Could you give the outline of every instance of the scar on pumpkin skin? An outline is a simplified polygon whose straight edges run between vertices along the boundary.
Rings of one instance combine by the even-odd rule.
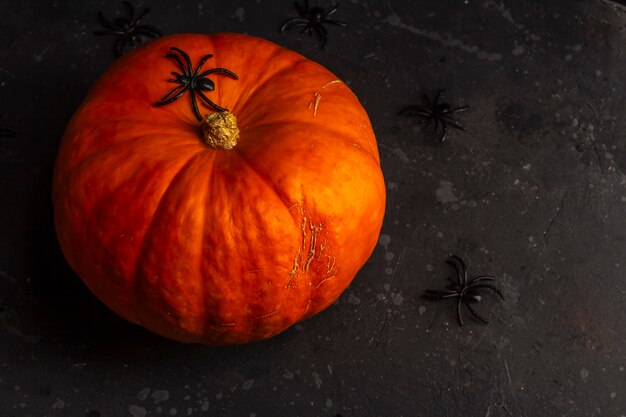
[[[318,263],[322,255],[323,251],[327,244],[327,242],[328,232],[326,232],[324,236],[324,240],[320,245],[320,251],[316,260]]]
[[[337,275],[335,274],[331,276],[326,278],[321,281],[316,285],[315,290],[319,287],[324,283],[329,280],[335,277]]]
[[[316,226],[313,225],[312,221],[309,220],[309,225],[311,232],[311,239],[309,245],[309,252],[307,260],[305,266],[305,272],[309,272],[309,267],[315,256],[316,250],[317,241],[317,237],[318,233],[322,230],[322,224],[321,222]]]
[[[336,269],[334,272],[334,269],[336,261],[336,257],[332,256],[327,253],[327,254],[324,255],[326,256],[328,260],[326,265],[327,269],[326,273],[326,277],[330,278],[334,277],[337,273]],[[321,267],[317,269],[317,272],[319,272]],[[332,272],[334,274],[333,275],[329,277],[329,276]],[[319,262],[319,257],[318,260]]]
[[[291,285],[292,280],[296,273],[300,265],[299,260],[303,248],[306,244],[306,224],[307,218],[304,214],[304,209],[302,207],[301,212],[303,216],[303,220],[301,225],[302,235],[302,239],[297,251],[296,255],[294,259],[294,264],[289,276],[289,278],[286,286],[289,288]]]
[[[297,272],[301,265],[300,262],[302,255],[302,250],[306,247],[307,233],[307,220],[309,224],[309,228],[311,232],[309,242],[309,248],[306,260],[303,267],[304,272],[308,274],[310,265],[315,258],[315,255],[317,251],[317,237],[319,233],[323,228],[321,221],[318,225],[314,225],[314,224],[310,217],[305,215],[305,209],[301,207],[301,212],[303,219],[301,224],[302,238],[301,242],[295,257],[293,267],[288,278],[287,287],[290,287],[293,278]],[[326,246],[326,237],[320,248],[320,253],[317,258],[321,257],[323,248]]]
[[[321,95],[319,92],[315,92],[314,94],[315,98],[315,101],[309,103],[308,109],[311,109],[312,106],[314,106],[313,115],[314,118],[316,115],[320,100],[321,100]]]
[[[279,309],[277,309],[273,311],[272,312],[261,315],[256,317],[258,319],[266,318],[267,317],[277,314],[279,311]]]
[[[316,116],[318,107],[321,100],[321,95],[318,91],[314,93],[315,99],[315,101],[309,103],[308,109],[312,109],[310,108],[313,107],[313,117],[315,117]],[[338,79],[335,79],[325,84],[320,88],[323,89],[328,86],[337,83],[342,83],[342,81]]]
[[[301,251],[301,247],[299,247],[294,260],[294,264],[289,276],[289,278],[286,287],[290,288],[291,286],[291,282],[296,273],[299,266],[299,264],[298,260],[300,256]]]
[[[296,273],[299,266],[299,260],[300,254],[302,247],[302,242],[298,248],[296,255],[294,259],[294,263],[289,275],[288,281],[286,285],[287,289],[291,286],[291,282]],[[289,207],[289,211],[298,206],[301,203],[295,202]],[[304,216],[304,212],[302,208],[301,212]],[[304,238],[303,236],[303,240],[304,242]],[[305,218],[304,221],[306,221]]]
[[[332,84],[339,83],[343,82],[342,81],[338,79],[336,79],[327,83],[321,87],[322,89]]]
[[[358,100],[358,98],[351,89],[348,88],[344,82],[338,79],[336,79],[334,80],[329,82],[320,88],[322,88],[322,89],[328,86],[336,83],[340,83],[344,85],[352,95],[354,98]]]

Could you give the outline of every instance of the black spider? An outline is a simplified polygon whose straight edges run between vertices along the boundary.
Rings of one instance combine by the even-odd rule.
[[[301,6],[297,1],[294,4],[299,17],[289,18],[283,25],[280,30],[281,34],[285,30],[290,30],[294,28],[302,27],[302,33],[307,32],[310,36],[314,30],[322,42],[321,49],[323,49],[328,39],[328,33],[323,24],[332,24],[342,26],[347,26],[345,22],[328,18],[337,11],[339,5],[337,4],[327,11],[320,7],[309,7],[308,0],[304,0],[304,6]]]
[[[15,137],[17,134],[18,133],[14,130],[10,128],[2,126],[1,128],[0,126],[0,137]]]
[[[106,19],[101,11],[98,14],[100,25],[106,30],[102,31],[95,31],[94,34],[99,35],[114,35],[118,36],[113,45],[113,52],[116,57],[120,57],[126,52],[127,48],[131,48],[144,42],[148,38],[158,38],[163,35],[158,29],[150,25],[139,25],[140,20],[146,16],[151,9],[145,8],[139,15],[135,17],[135,8],[129,1],[123,2],[128,12],[128,18],[116,18],[112,22]]]
[[[420,124],[427,124],[434,123],[434,129],[436,133],[441,124],[441,135],[439,138],[440,142],[444,142],[446,138],[446,129],[448,125],[464,131],[465,129],[461,126],[459,121],[452,118],[453,114],[467,110],[469,106],[463,106],[452,109],[448,103],[439,103],[440,94],[445,90],[441,89],[437,91],[433,101],[430,100],[427,95],[423,95],[424,105],[412,105],[404,108],[397,114],[405,116],[416,116],[421,118]]]
[[[176,77],[167,80],[179,85],[172,90],[154,105],[160,106],[169,104],[179,99],[188,89],[191,96],[193,111],[198,121],[202,120],[196,100],[196,93],[207,104],[218,111],[224,111],[228,110],[211,101],[204,93],[204,91],[212,91],[216,87],[213,81],[205,77],[212,73],[220,73],[229,76],[234,79],[238,79],[237,75],[230,71],[224,68],[212,68],[199,74],[199,72],[206,61],[214,55],[211,54],[205,55],[194,71],[190,58],[187,53],[180,49],[175,47],[169,49],[176,52],[184,59],[185,63],[182,62],[179,56],[173,53],[166,54],[167,57],[173,59],[179,66],[183,74],[175,72],[170,73]]]
[[[451,284],[447,286],[448,290],[427,290],[424,295],[427,299],[436,301],[448,298],[458,298],[457,303],[457,317],[460,325],[463,326],[463,322],[461,312],[461,307],[463,303],[475,319],[485,324],[490,322],[478,314],[469,303],[477,303],[481,301],[480,289],[485,288],[493,290],[498,296],[504,300],[504,296],[500,290],[493,285],[486,283],[495,281],[495,277],[484,275],[478,276],[468,281],[466,265],[464,261],[456,255],[452,255],[446,262],[455,267],[458,282],[456,282],[450,277]]]

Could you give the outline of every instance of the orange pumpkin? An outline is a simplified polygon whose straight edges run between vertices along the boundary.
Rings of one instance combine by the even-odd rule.
[[[126,319],[174,340],[211,344],[245,343],[270,337],[326,308],[338,298],[371,254],[377,242],[385,209],[385,189],[376,142],[367,114],[349,88],[328,70],[296,53],[259,38],[236,34],[178,35],[161,38],[119,59],[94,85],[66,129],[56,161],[53,185],[56,230],[64,255],[76,273],[99,299]],[[191,89],[169,105],[155,106],[164,95],[183,82],[180,63],[166,57],[174,46],[187,53],[194,69],[205,55],[212,54],[204,68],[225,67],[239,78],[215,72],[206,77],[213,82],[213,90],[203,89],[207,98],[230,112],[218,112],[196,96],[200,112],[211,115],[199,124],[192,107]],[[222,135],[234,140],[239,129],[237,144],[230,149]],[[224,115],[238,126],[221,124]]]

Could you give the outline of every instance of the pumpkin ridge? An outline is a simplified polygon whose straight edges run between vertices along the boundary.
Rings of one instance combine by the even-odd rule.
[[[188,169],[195,163],[199,155],[203,154],[205,150],[200,150],[190,157],[188,161],[184,163],[178,172],[173,176],[159,201],[153,214],[152,219],[143,236],[139,250],[138,250],[134,268],[133,295],[138,300],[142,300],[140,289],[141,279],[139,274],[141,262],[144,261],[148,251],[149,236],[157,225],[159,213],[163,208],[171,191],[178,183],[176,180],[185,174]],[[143,326],[142,320],[138,312],[140,312],[139,303],[137,303],[134,310],[135,316]]]
[[[279,188],[277,186],[266,174],[259,170],[243,155],[239,152],[235,152],[236,156],[243,162],[245,166],[249,169],[256,175],[266,184],[268,188],[272,190],[277,197],[283,204],[286,210],[292,218],[296,227],[299,227],[299,221],[292,212],[291,208],[293,205],[293,201],[289,200],[288,196],[284,194],[279,192]]]
[[[255,87],[244,97],[240,94],[232,109],[239,109],[241,105],[245,109],[245,105],[255,98],[257,93],[262,92],[268,82],[274,78],[281,75],[285,72],[293,71],[293,66],[307,59],[297,54],[298,60],[294,60],[254,84]],[[281,55],[286,53],[283,47],[278,46],[275,52],[268,58],[268,62],[271,63]]]
[[[69,175],[73,173],[73,171],[78,170],[86,164],[89,164],[93,159],[101,158],[103,153],[115,152],[117,148],[122,148],[128,146],[129,143],[144,140],[150,138],[161,138],[169,135],[153,133],[133,137],[132,139],[117,142],[113,142],[100,148],[99,148],[88,154],[83,156],[66,169],[65,174]],[[191,148],[196,146],[190,142],[191,143],[179,144],[173,144],[167,149],[171,151],[175,150],[179,151],[185,148]],[[181,137],[172,133],[171,136],[175,140]]]
[[[202,319],[200,322],[200,334],[204,335],[207,334],[207,319],[206,321],[207,313],[207,290],[204,277],[202,273],[202,269],[203,256],[206,245],[206,239],[203,237],[207,235],[207,229],[208,225],[207,218],[207,210],[203,210],[202,221],[202,237],[200,245],[200,252],[201,256],[198,257],[199,264],[198,265],[198,278],[201,282],[200,283],[203,310],[202,313]],[[202,207],[206,207],[209,202],[209,196],[210,184],[213,178],[213,169],[208,169],[207,181],[204,201]]]
[[[257,109],[253,104],[256,97],[260,94],[264,93],[267,86],[274,78],[279,77],[286,73],[293,71],[295,66],[302,63],[308,64],[307,59],[303,57],[298,54],[298,60],[294,60],[286,66],[275,72],[270,76],[264,79],[262,83],[258,83],[255,89],[243,99],[238,100],[237,104],[242,106],[242,112],[237,116],[241,116],[242,120],[246,118],[245,108]],[[254,109],[253,113],[257,111]]]
[[[241,132],[240,136],[244,138],[240,142],[245,143],[245,136],[252,134],[257,137],[264,136],[256,132],[257,129],[262,130],[271,130],[276,126],[283,126],[287,124],[292,125],[301,124],[308,127],[314,127],[316,131],[323,130],[329,131],[328,140],[332,140],[339,137],[341,141],[348,149],[359,151],[359,153],[364,154],[373,159],[376,164],[380,165],[379,156],[369,152],[366,148],[354,146],[349,137],[340,129],[332,127],[332,124],[320,124],[315,121],[315,118],[310,120],[292,120],[278,121],[264,122],[241,128]]]
[[[93,164],[98,164],[99,160],[106,158],[110,158],[111,153],[113,153],[112,157],[116,157],[119,150],[124,149],[116,146],[105,148],[100,152],[96,152],[87,159],[81,161],[62,172],[57,169],[57,178],[60,174],[69,181],[75,181],[74,177],[79,179],[89,172],[94,173],[100,172],[101,166],[93,166]],[[101,207],[112,196],[117,194],[122,190],[133,184],[134,178],[127,176],[122,176],[118,182],[111,184],[107,184],[110,188],[105,192],[99,192],[94,195],[92,194],[93,200],[92,205],[94,208]],[[186,164],[184,155],[170,159],[165,163],[175,167],[180,164],[181,169]],[[61,200],[57,196],[60,190],[56,189],[53,194],[54,202],[56,207],[55,211],[59,209]],[[97,210],[87,213],[86,218],[93,217]],[[103,248],[109,248],[110,243],[101,242]],[[134,274],[135,268],[133,265],[129,270],[129,275]],[[151,169],[164,162],[157,160],[157,163],[150,167]],[[162,197],[155,194],[155,199],[151,201],[159,201]],[[129,265],[136,264],[132,260]],[[93,178],[98,182],[97,176]],[[154,207],[159,207],[157,202]],[[135,253],[140,253],[140,248]],[[173,178],[178,174],[175,174],[171,177]],[[175,168],[171,170],[175,173]],[[55,179],[55,184],[59,179]],[[79,182],[82,184],[84,179]],[[156,161],[152,158],[151,161]],[[148,229],[147,226],[144,231]]]

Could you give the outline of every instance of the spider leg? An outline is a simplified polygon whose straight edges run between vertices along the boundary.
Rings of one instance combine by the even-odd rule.
[[[421,117],[420,124],[429,123],[432,115],[427,109],[420,105],[409,106],[404,108],[399,111],[398,115],[414,117]]]
[[[293,28],[299,28],[301,27],[305,28],[301,31],[301,34],[308,30],[310,31],[310,25],[308,21],[304,21],[306,22],[301,22],[295,23],[288,29],[290,30]]]
[[[308,0],[304,0],[304,9],[298,2],[294,2],[294,5],[298,14],[303,17],[307,15],[309,10]]]
[[[171,47],[170,50],[173,50],[177,52],[182,56],[185,61],[187,65],[187,70],[184,71],[186,75],[191,76],[192,72],[193,74],[193,69],[190,58],[188,54],[182,50],[176,47]],[[185,69],[184,68],[180,62],[180,58],[176,60],[181,64],[181,69]],[[170,54],[173,55],[175,54]]]
[[[469,109],[469,106],[467,105],[459,107],[453,109],[448,110],[444,113],[449,114],[465,111]]]
[[[464,303],[470,313],[479,321],[485,324],[488,324],[489,322],[488,320],[478,314],[471,306],[468,302],[464,300]]]
[[[290,30],[295,27],[299,27],[303,25],[307,25],[308,24],[308,20],[303,18],[291,18],[282,26],[279,32],[281,33],[285,30]]]
[[[422,107],[418,105],[413,105],[402,108],[398,113],[398,115],[409,116],[413,116],[417,115],[417,112],[421,111]]]
[[[135,9],[133,5],[128,1],[123,1],[123,3],[127,10],[128,11],[129,21],[131,25],[135,22],[134,18],[135,14]]]
[[[197,92],[200,97],[204,101],[210,106],[216,110],[221,112],[222,111],[227,111],[227,109],[220,106],[215,103],[208,98],[202,91],[198,90]]]
[[[185,68],[185,66],[178,55],[170,53],[169,53],[165,55],[168,56],[166,57],[173,59],[179,66],[184,75],[188,77],[191,77],[191,73]]]
[[[442,120],[453,127],[460,130],[465,131],[465,129],[461,126],[459,121],[451,118],[448,116],[444,115],[439,117]]]
[[[94,35],[100,36],[111,35],[120,35],[118,36],[124,35],[124,32],[120,31],[93,31]]]
[[[338,2],[333,8],[328,11],[329,12],[324,13],[324,19],[330,16],[336,12],[339,6]]]
[[[447,261],[445,262],[454,267],[457,273],[457,277],[462,288],[467,285],[467,268],[465,262],[461,258],[456,255],[451,255]]]
[[[150,12],[150,8],[144,8],[144,9],[139,16],[134,19],[135,24],[136,24],[142,19]]]
[[[436,94],[434,99],[433,104],[434,107],[438,106],[440,95],[446,90],[442,89],[439,89]]]
[[[184,84],[186,85],[181,85],[177,87],[176,87],[163,97],[159,102],[155,103],[157,105],[163,105],[171,103],[176,100],[180,98],[189,87],[188,84]]]
[[[457,318],[460,325],[460,326],[464,326],[464,324],[462,318],[461,307],[463,299],[462,297],[459,297],[459,299],[457,303]]]
[[[236,74],[229,70],[224,68],[214,68],[204,72],[197,76],[197,77],[202,78],[209,74],[214,73],[219,73],[227,75],[234,79],[238,79],[238,77]]]
[[[442,122],[442,132],[439,138],[439,140],[442,144],[444,142],[447,137],[446,127],[446,123],[444,122]],[[435,121],[437,120],[436,118]]]
[[[177,78],[175,79],[170,79],[167,81],[177,82],[178,80],[179,79],[183,77],[183,75],[177,72],[173,71],[169,72]]]
[[[3,137],[15,137],[17,134],[18,133],[14,130],[10,128],[6,127],[1,127],[0,130],[0,136]]]
[[[480,288],[487,288],[492,290],[503,300],[505,300],[505,298],[502,292],[496,287],[492,285],[488,284],[480,284],[476,285],[471,285],[472,290],[473,289]]]
[[[119,28],[113,25],[110,21],[106,19],[101,11],[99,11],[98,14],[98,19],[101,26],[106,29],[110,31],[120,33]],[[110,34],[110,32],[100,31],[96,32],[93,32],[97,35],[101,35]]]
[[[429,97],[425,94],[423,94],[423,100],[426,106],[426,108],[432,109],[433,107],[433,105]]]
[[[327,31],[324,27],[323,25],[319,24],[320,25],[316,25],[312,26],[320,38],[322,42],[321,49],[324,49],[328,39],[328,35]]]
[[[425,297],[432,300],[440,300],[442,299],[455,297],[459,295],[460,294],[456,291],[450,290],[426,290],[424,294],[424,298]]]
[[[323,19],[323,23],[327,23],[334,24],[342,26],[346,26],[347,24],[345,22],[333,19],[327,19],[336,12],[339,6],[338,2],[332,9],[325,13],[324,14]]]
[[[332,24],[340,26],[347,26],[347,23],[339,20],[329,19],[328,20],[324,20],[323,24],[324,23]]]
[[[193,111],[198,121],[202,121],[202,117],[198,108],[197,101],[195,94],[195,90],[193,89],[189,89],[192,103]]]
[[[138,26],[135,30],[135,34],[136,33],[154,38],[158,38],[164,35],[162,33],[160,30],[153,26],[147,25],[143,25],[139,27]]]
[[[203,57],[198,65],[192,75],[192,77],[195,77],[198,73],[199,71],[205,63],[209,58],[213,57],[213,55],[212,54],[208,54]]]
[[[478,276],[474,278],[468,283],[468,286],[474,286],[478,284],[483,281],[495,281],[495,278],[491,276]]]
[[[442,117],[447,118],[452,121],[457,121],[451,117],[451,115],[456,113],[463,112],[469,109],[469,105],[464,105],[466,106],[462,106],[452,109],[446,108],[448,109],[443,109],[441,112]]]

